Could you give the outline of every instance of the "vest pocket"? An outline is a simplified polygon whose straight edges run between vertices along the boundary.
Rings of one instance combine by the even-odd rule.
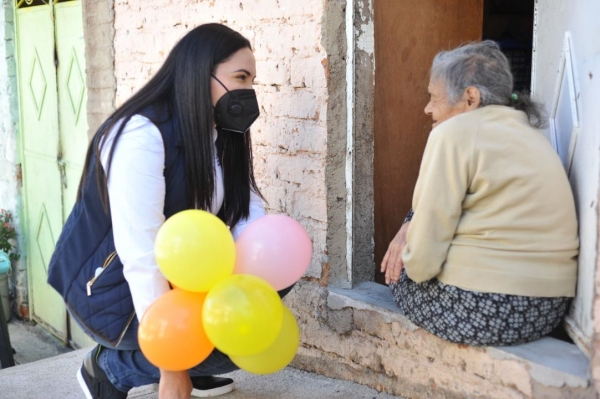
[[[94,275],[86,284],[86,288],[87,296],[92,296],[92,287],[97,280],[101,277],[104,272],[113,262],[117,255],[116,251],[112,251],[107,257],[104,262],[102,266],[95,269]]]

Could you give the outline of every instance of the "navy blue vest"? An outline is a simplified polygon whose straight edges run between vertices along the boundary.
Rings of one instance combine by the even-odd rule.
[[[95,165],[98,160],[93,156],[81,198],[76,203],[64,226],[49,265],[48,283],[62,296],[70,313],[83,328],[91,331],[117,346],[135,315],[134,308],[128,284],[123,275],[123,266],[115,250],[110,213],[105,211],[102,205],[95,176]],[[155,108],[149,108],[140,113],[155,124],[161,132],[165,149],[165,167],[164,172],[166,187],[164,214],[166,218],[188,208],[186,201],[185,164],[183,149],[172,118],[168,114],[166,110]]]

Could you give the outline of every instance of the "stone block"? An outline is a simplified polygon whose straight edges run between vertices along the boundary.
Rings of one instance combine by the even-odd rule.
[[[353,309],[347,308],[341,310],[329,311],[328,323],[337,334],[343,335],[348,333],[356,329],[356,327],[354,324],[353,313]]]
[[[105,56],[102,52],[98,52],[98,49],[103,49],[108,48],[112,52],[113,45],[112,44],[112,39],[114,35],[114,31],[111,25],[105,24],[106,25],[88,27],[86,30],[86,35],[89,37],[86,42],[86,51],[88,51],[91,59],[100,58]]]
[[[264,95],[262,105],[268,116],[283,117],[299,119],[319,120],[320,116],[318,111],[321,111],[320,103],[324,101],[317,96],[324,94],[323,92],[317,93],[313,90],[309,89],[297,89],[285,86],[277,89],[271,87]]]
[[[86,75],[87,86],[89,91],[104,89],[114,90],[114,84],[115,78],[112,69],[93,69],[88,69],[89,72]]]
[[[307,17],[311,16],[318,21],[321,17],[323,12],[323,3],[318,0],[307,0],[303,1],[291,0],[287,0],[283,3],[283,7],[286,17]]]
[[[284,85],[289,84],[290,68],[289,62],[284,58],[277,59],[257,60],[256,68],[257,72],[257,77],[256,81],[261,85]]]
[[[327,65],[326,58],[320,59],[317,56],[303,57],[296,55],[291,60],[291,83],[293,87],[302,88],[302,87],[315,88],[327,88]]]

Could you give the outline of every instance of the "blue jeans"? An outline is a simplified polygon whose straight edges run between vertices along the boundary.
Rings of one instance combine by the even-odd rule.
[[[140,349],[137,339],[137,333],[139,324],[137,318],[133,320],[118,349],[104,341],[99,337],[88,331],[91,337],[103,347],[97,360],[98,364],[106,374],[113,385],[120,391],[127,392],[132,388],[160,382],[160,370],[147,360]],[[189,370],[190,377],[208,376],[228,373],[239,369],[227,356],[215,348],[212,353],[203,362]],[[293,286],[278,292],[282,298],[290,292]]]

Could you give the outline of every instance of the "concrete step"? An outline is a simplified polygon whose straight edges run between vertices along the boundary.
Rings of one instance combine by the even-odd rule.
[[[236,390],[222,397],[226,399],[371,399],[391,399],[400,397],[378,392],[366,386],[342,380],[329,378],[287,367],[281,372],[264,376],[253,375],[242,371],[237,371],[226,375],[236,380]],[[76,374],[85,355],[92,348],[85,348],[57,356],[0,370],[0,399],[80,399],[84,396],[77,382]],[[158,395],[150,385],[131,390],[127,398],[157,399]]]

